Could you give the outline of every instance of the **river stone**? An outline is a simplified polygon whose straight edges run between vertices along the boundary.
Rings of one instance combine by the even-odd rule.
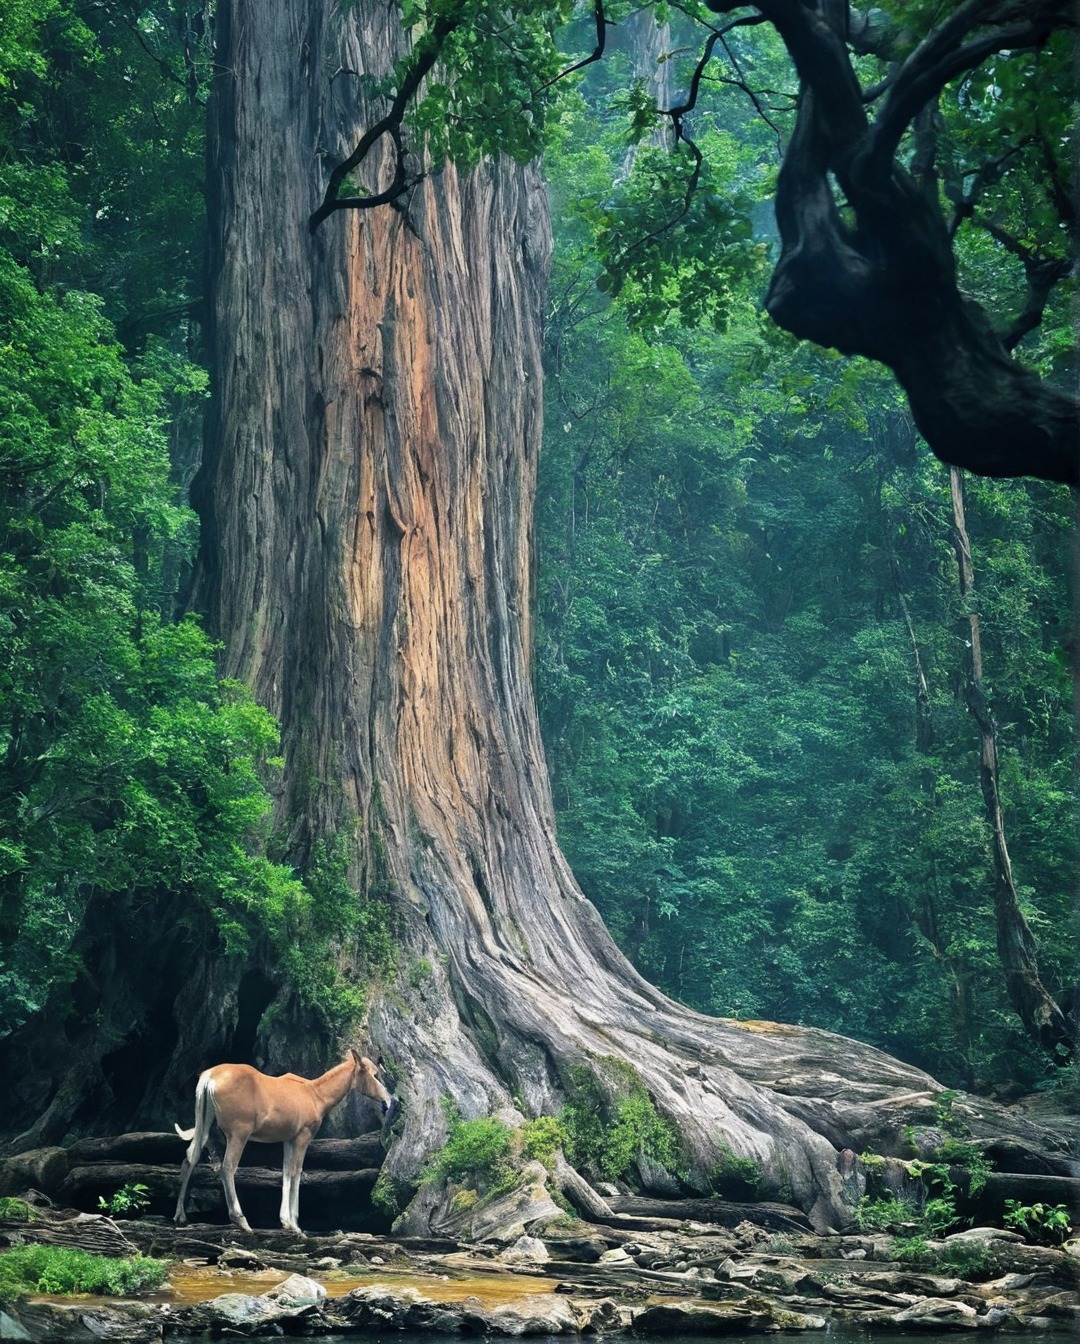
[[[1024,1236],[1010,1230],[980,1226],[964,1230],[950,1235],[944,1239],[946,1244],[969,1242],[987,1243],[994,1241],[1017,1243],[1024,1243]]]
[[[469,1298],[460,1303],[436,1303],[411,1287],[392,1289],[377,1284],[356,1289],[335,1302],[336,1311],[358,1328],[384,1330],[412,1330],[447,1334],[460,1332],[467,1321],[473,1320],[482,1329],[484,1322],[483,1309],[479,1299]]]
[[[295,1304],[277,1300],[267,1295],[255,1295],[232,1293],[221,1295],[192,1308],[186,1319],[195,1330],[209,1329],[216,1334],[227,1332],[244,1335],[262,1334],[279,1326],[280,1322],[306,1316],[318,1316],[318,1307],[313,1303]]]
[[[328,1292],[324,1285],[309,1277],[294,1272],[282,1282],[260,1296],[275,1302],[286,1303],[293,1305],[320,1304],[328,1298]]]
[[[903,1293],[923,1297],[945,1298],[954,1296],[965,1286],[962,1280],[901,1271],[880,1271],[858,1274],[853,1276],[855,1282],[870,1288],[880,1289],[889,1293]]]
[[[719,1303],[685,1302],[662,1303],[647,1307],[633,1318],[634,1332],[654,1334],[730,1334],[748,1332],[772,1332],[777,1330],[824,1329],[827,1321],[822,1317],[788,1310],[760,1298],[748,1298],[739,1301]]]
[[[497,1260],[508,1263],[545,1263],[551,1259],[548,1249],[543,1240],[523,1234],[509,1247],[499,1254]]]
[[[975,1309],[966,1303],[954,1299],[924,1298],[901,1311],[894,1313],[886,1319],[895,1325],[934,1328],[978,1328],[980,1319]]]
[[[543,1294],[530,1294],[503,1304],[485,1314],[487,1330],[491,1333],[510,1336],[576,1334],[581,1332],[581,1325],[572,1303],[565,1297]]]
[[[64,1305],[48,1303],[19,1303],[0,1313],[0,1340],[32,1340],[36,1344],[94,1344],[103,1340],[118,1344],[154,1344],[162,1339],[162,1314],[160,1309],[143,1304],[127,1303],[113,1307],[88,1308],[83,1305]]]

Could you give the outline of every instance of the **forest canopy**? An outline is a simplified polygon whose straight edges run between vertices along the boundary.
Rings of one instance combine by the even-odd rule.
[[[846,1033],[965,1088],[1055,1085],[1072,1053],[1077,851],[1069,562],[1076,471],[1070,7],[1060,3],[865,4],[520,4],[407,0],[410,47],[387,76],[358,80],[377,117],[341,160],[312,147],[303,232],[314,259],[343,212],[377,212],[419,237],[427,185],[499,155],[543,163],[554,222],[554,255],[544,317],[545,431],[537,497],[534,675],[560,839],[578,881],[641,974],[690,1009],[736,1020],[765,1018]],[[100,946],[140,918],[238,967],[233,1042],[253,1052],[298,1003],[320,1044],[357,1027],[385,982],[423,994],[442,969],[403,938],[378,778],[362,811],[347,816],[323,755],[286,774],[277,722],[249,685],[220,675],[222,631],[197,608],[199,524],[188,497],[201,454],[213,354],[205,214],[222,184],[204,171],[214,15],[194,0],[106,0],[88,10],[64,0],[2,0],[0,73],[0,1039],[43,1013],[90,1022],[101,1003]],[[335,826],[298,826],[282,802],[323,789]],[[313,716],[314,691],[283,697]],[[203,556],[219,540],[203,518]]]
[[[1071,192],[1071,7],[1063,0],[966,0],[958,4],[849,5],[846,0],[741,4],[718,0],[639,7],[593,1],[591,52],[569,62],[562,48],[589,26],[578,7],[438,1],[404,7],[416,44],[382,88],[388,109],[331,174],[311,229],[335,211],[401,202],[423,174],[424,154],[465,164],[494,149],[527,160],[543,150],[567,98],[567,81],[609,56],[609,36],[656,23],[665,37],[645,61],[621,69],[606,92],[624,110],[627,145],[662,144],[662,152],[636,151],[595,206],[590,220],[603,266],[599,285],[617,295],[629,284],[640,315],[655,321],[671,308],[693,321],[723,319],[725,287],[751,263],[751,203],[771,198],[778,234],[765,306],[780,327],[823,346],[876,359],[891,369],[905,391],[915,424],[941,460],[984,474],[1078,482],[1077,405],[1058,368],[1021,363],[1011,353],[1041,322],[1054,293],[1071,273],[1076,220]],[[779,171],[734,191],[723,136],[735,118],[776,136]],[[993,295],[972,290],[957,256],[996,251],[1009,282]],[[393,177],[354,190],[373,148],[386,143]]]

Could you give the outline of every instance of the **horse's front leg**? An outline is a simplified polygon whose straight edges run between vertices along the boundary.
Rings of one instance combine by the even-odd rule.
[[[283,1184],[281,1215],[282,1226],[287,1230],[298,1234],[302,1233],[298,1220],[299,1192],[303,1163],[312,1135],[303,1131],[291,1141],[284,1145]]]
[[[221,1174],[230,1220],[240,1230],[248,1232],[252,1230],[243,1213],[235,1189],[235,1172],[248,1138],[248,1134],[232,1133],[228,1137],[225,1155],[222,1162]]]

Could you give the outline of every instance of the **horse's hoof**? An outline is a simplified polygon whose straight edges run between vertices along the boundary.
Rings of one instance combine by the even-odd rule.
[[[238,1230],[248,1233],[252,1233],[252,1229],[245,1218],[234,1219],[233,1221]]]

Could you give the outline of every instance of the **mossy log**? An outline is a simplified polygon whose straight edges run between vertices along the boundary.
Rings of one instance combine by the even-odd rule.
[[[656,1218],[707,1223],[732,1228],[745,1220],[776,1231],[793,1232],[807,1232],[812,1230],[811,1223],[802,1211],[789,1205],[765,1201],[752,1203],[728,1201],[718,1197],[698,1199],[656,1199],[633,1196],[608,1196],[607,1202],[615,1214],[645,1219]]]

